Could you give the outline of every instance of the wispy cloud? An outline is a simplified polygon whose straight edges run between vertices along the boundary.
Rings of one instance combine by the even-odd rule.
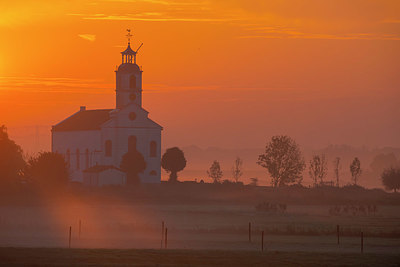
[[[247,28],[249,34],[242,35],[238,38],[253,38],[276,39],[320,39],[343,40],[400,40],[400,35],[396,34],[390,34],[368,33],[359,33],[337,34],[314,33],[301,31],[295,28],[279,26],[257,27],[252,26]]]
[[[160,5],[173,6],[193,6],[200,5],[207,2],[202,1],[184,2],[173,1],[155,0],[102,0],[102,2],[111,2],[130,3],[140,3],[138,2],[147,3]]]
[[[85,40],[92,41],[92,42],[96,40],[96,35],[92,34],[78,34],[78,36]]]
[[[152,15],[145,16],[141,14],[130,15],[132,14],[125,15],[107,15],[101,16],[87,15],[83,15],[82,18],[86,20],[102,20],[125,21],[138,21],[161,22],[220,22],[233,21],[233,19],[223,18],[199,18],[179,17],[175,17],[163,16],[158,13],[159,17],[155,17],[153,13]]]
[[[112,84],[107,84],[100,80],[94,79],[79,79],[75,78],[55,77],[38,77],[34,76],[20,77],[10,77],[12,76],[2,77],[0,75],[0,92],[3,91],[12,90],[13,91],[18,90],[34,92],[57,92],[80,93],[104,93],[115,86]]]

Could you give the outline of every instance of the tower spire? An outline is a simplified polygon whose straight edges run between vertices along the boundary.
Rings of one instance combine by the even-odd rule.
[[[131,29],[127,29],[126,32],[127,30],[126,38],[127,36],[128,44],[127,49],[122,52],[121,51],[122,57],[122,64],[127,63],[131,63],[136,64],[136,57],[138,50],[142,47],[143,43],[140,45],[136,51],[132,50],[132,49],[130,46],[131,37],[133,37],[133,35],[131,33]]]
[[[127,29],[127,35],[126,36],[128,40],[128,46],[130,43],[131,36],[132,38],[133,36],[131,33],[131,29]]]

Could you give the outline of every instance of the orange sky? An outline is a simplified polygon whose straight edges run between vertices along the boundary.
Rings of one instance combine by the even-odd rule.
[[[170,0],[94,0],[76,1],[15,0],[0,2],[0,123],[8,125],[11,135],[27,150],[50,149],[50,126],[75,112],[84,104],[89,109],[114,107],[114,69],[120,62],[120,53],[126,46],[125,29],[133,28],[133,48],[143,42],[137,61],[144,68],[144,107],[150,111],[150,117],[164,126],[163,146],[187,145],[231,147],[263,147],[268,137],[277,134],[289,134],[304,146],[317,148],[331,144],[349,144],[357,146],[400,146],[400,1],[375,0],[283,0],[279,1],[251,0],[188,1]]]

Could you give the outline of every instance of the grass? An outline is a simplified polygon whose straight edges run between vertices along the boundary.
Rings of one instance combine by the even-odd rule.
[[[400,255],[394,254],[371,254],[349,253],[322,253],[300,252],[282,252],[270,251],[266,252],[256,251],[191,250],[148,250],[128,249],[124,250],[120,249],[74,249],[52,248],[0,248],[0,265],[5,266],[108,266],[396,266],[400,265]]]

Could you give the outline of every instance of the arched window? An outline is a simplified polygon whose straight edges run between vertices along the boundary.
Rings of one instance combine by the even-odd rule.
[[[129,86],[131,89],[135,89],[136,87],[136,77],[135,75],[131,75],[130,78]]]
[[[135,151],[137,147],[136,144],[137,144],[137,140],[136,136],[129,136],[128,141],[128,151]]]
[[[105,156],[107,157],[111,157],[112,155],[112,141],[110,140],[106,140],[105,143]]]
[[[71,150],[67,149],[66,154],[66,161],[69,167],[70,163],[70,151]]]
[[[89,168],[89,151],[90,150],[86,149],[85,154],[85,167],[86,169]]]
[[[78,169],[79,171],[80,167],[80,152],[78,148],[76,151],[76,169]]]
[[[151,141],[150,144],[150,157],[156,157],[157,155],[157,143],[155,141]]]

